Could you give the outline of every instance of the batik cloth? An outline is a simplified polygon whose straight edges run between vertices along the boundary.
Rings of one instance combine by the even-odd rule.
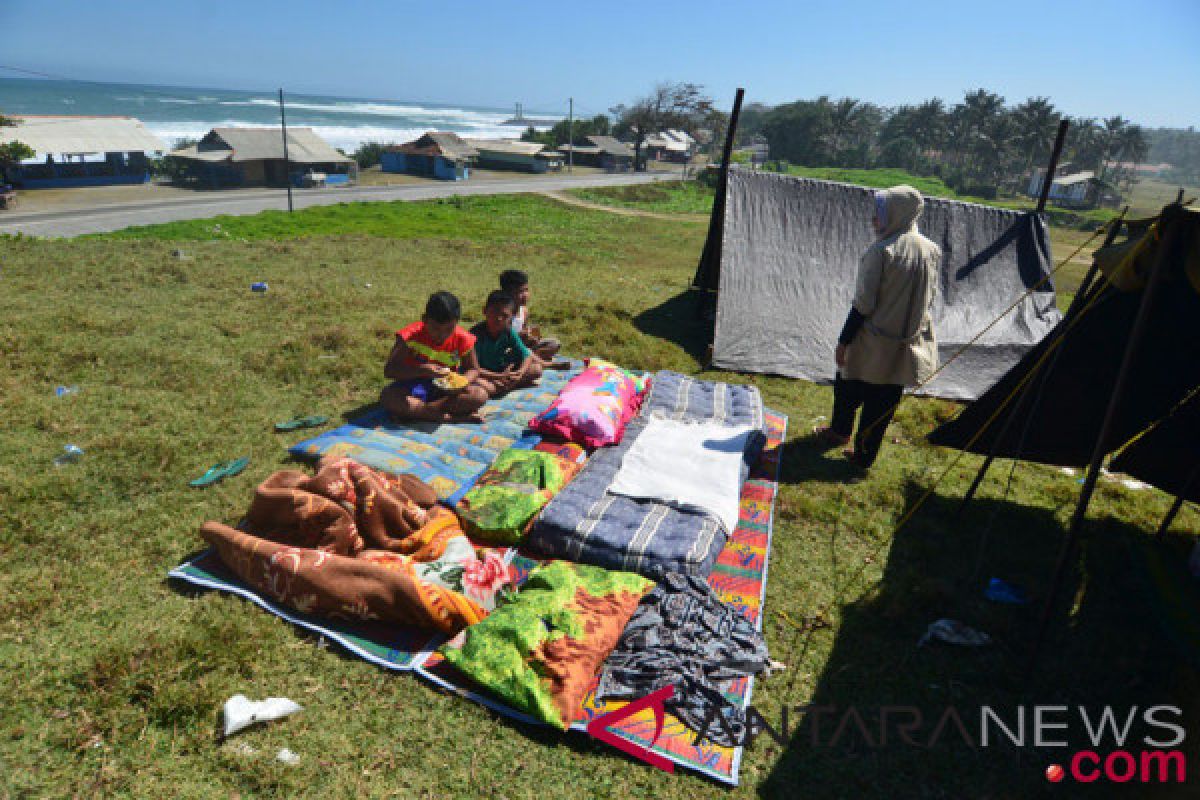
[[[606,661],[596,693],[597,699],[634,700],[665,686],[675,686],[673,697],[664,707],[695,732],[703,732],[707,740],[725,746],[736,746],[744,740],[745,713],[725,695],[736,679],[764,671],[770,663],[765,639],[752,623],[732,607],[724,603],[704,578],[668,572],[643,600],[628,623],[618,643]]]

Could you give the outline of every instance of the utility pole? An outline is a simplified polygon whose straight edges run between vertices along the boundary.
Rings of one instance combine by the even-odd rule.
[[[574,145],[573,126],[573,97],[569,99],[569,130],[568,153],[568,172],[570,175],[573,171],[573,149]]]
[[[281,87],[279,90],[279,101],[281,117],[281,124],[285,167],[284,178],[287,190],[288,206],[289,213],[293,212],[293,203],[292,188],[290,176],[286,120],[284,102],[284,94]]]

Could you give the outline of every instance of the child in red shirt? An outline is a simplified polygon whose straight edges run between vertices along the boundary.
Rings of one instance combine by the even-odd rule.
[[[422,319],[398,331],[396,341],[385,366],[385,377],[394,381],[381,392],[380,403],[396,418],[448,422],[462,421],[480,422],[481,418],[475,413],[487,400],[487,392],[477,381],[479,371],[474,351],[475,337],[459,326],[461,307],[457,298],[449,292],[437,292],[430,296]],[[434,385],[434,379],[458,372],[471,383],[460,392],[447,392]]]

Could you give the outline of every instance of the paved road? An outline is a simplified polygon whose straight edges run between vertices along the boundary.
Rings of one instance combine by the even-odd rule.
[[[226,215],[249,215],[272,209],[286,209],[285,190],[235,190],[201,193],[195,198],[175,198],[158,201],[108,205],[98,208],[0,214],[0,233],[17,233],[45,237],[71,237],[84,234],[113,231],[127,227]],[[457,183],[451,182],[396,186],[356,187],[338,189],[296,190],[293,195],[295,208],[359,201],[415,201],[459,195],[478,195],[549,192],[575,188],[624,185],[679,179],[676,173],[621,173],[580,176],[553,176]]]

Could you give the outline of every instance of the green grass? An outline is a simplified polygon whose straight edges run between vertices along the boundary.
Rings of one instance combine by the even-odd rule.
[[[949,703],[965,713],[985,703],[1011,712],[1019,704],[1179,703],[1189,708],[1189,732],[1197,730],[1197,678],[1162,636],[1133,555],[1166,510],[1170,498],[1102,482],[1069,603],[1058,609],[1040,672],[1029,684],[1019,678],[1036,611],[983,603],[980,584],[993,574],[1026,586],[1040,601],[1078,485],[1055,469],[1022,464],[1005,493],[1008,463],[996,469],[979,502],[959,521],[952,512],[979,460],[927,447],[921,436],[957,408],[949,402],[909,398],[900,410],[881,461],[866,482],[850,484],[838,460],[804,446],[807,429],[829,413],[830,390],[800,381],[701,370],[705,336],[683,298],[706,231],[704,222],[612,216],[526,196],[443,203],[361,205],[223,220],[217,237],[209,220],[73,241],[6,240],[0,315],[0,558],[0,796],[343,797],[965,797],[1026,798],[1045,794],[1044,766],[1063,758],[1062,748],[914,749],[813,748],[804,732],[782,749],[764,737],[745,756],[741,787],[728,791],[687,773],[673,776],[640,765],[589,739],[509,722],[478,706],[339,654],[241,599],[180,591],[164,582],[165,572],[199,547],[203,520],[237,521],[259,480],[289,463],[284,448],[302,436],[271,433],[271,422],[304,412],[338,414],[375,398],[394,329],[415,318],[430,290],[457,292],[472,318],[504,267],[532,273],[536,314],[573,355],[600,355],[642,370],[671,369],[758,385],[767,404],[790,415],[763,626],[773,653],[789,670],[755,685],[754,703],[773,724],[781,708],[812,702],[873,708],[912,703],[934,718]],[[233,693],[290,696],[305,712],[218,745],[213,735],[220,704]],[[913,647],[927,623],[955,616],[992,633],[999,643],[982,651]],[[246,472],[209,490],[190,490],[185,483],[213,462],[244,453],[254,459]],[[1200,521],[1189,509],[1168,544],[1182,556]],[[947,469],[918,516],[896,536],[893,526]],[[56,470],[50,463],[68,442],[87,450],[81,463]],[[801,631],[791,624],[820,614],[832,627]],[[293,768],[272,760],[284,745],[302,756]],[[78,384],[82,393],[56,400],[56,384]],[[248,291],[257,279],[271,283],[265,296]]]
[[[1131,215],[1152,215],[1158,213],[1163,206],[1176,201],[1180,187],[1184,189],[1185,200],[1200,197],[1200,187],[1194,186],[1182,186],[1157,180],[1141,180],[1134,184],[1127,199],[1131,209]]]
[[[917,176],[901,169],[891,168],[861,169],[805,167],[790,164],[788,174],[817,179],[848,183],[875,188],[887,188],[901,184],[907,184],[917,189],[924,195],[960,199],[959,195],[938,178]]]
[[[824,167],[806,167],[789,165],[788,174],[817,179],[847,183],[874,188],[887,188],[902,184],[911,185],[927,196],[941,197],[1023,211],[1032,209],[1037,205],[1034,200],[1024,197],[986,199],[958,193],[938,178],[918,176],[897,168],[856,169]],[[706,214],[711,211],[713,190],[702,186],[698,182],[688,181],[626,187],[609,187],[575,190],[574,194],[591,202],[618,207],[660,212]],[[1053,228],[1076,230],[1091,230],[1115,217],[1117,212],[1111,209],[1074,210],[1050,206],[1046,211],[1047,223]]]
[[[572,190],[571,194],[590,202],[619,207],[666,213],[710,214],[714,192],[695,181],[682,182],[665,182],[615,187],[602,187]]]

